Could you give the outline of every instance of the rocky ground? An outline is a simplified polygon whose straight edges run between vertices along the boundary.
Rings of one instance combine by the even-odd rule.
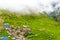
[[[11,25],[10,26],[6,23],[5,22],[4,27],[9,35],[10,36],[14,37],[11,39],[14,40],[27,40],[29,39],[25,38],[26,37],[24,36],[29,34],[31,30],[28,26],[24,25],[23,29],[22,27],[21,29],[18,25],[15,29],[15,26]]]

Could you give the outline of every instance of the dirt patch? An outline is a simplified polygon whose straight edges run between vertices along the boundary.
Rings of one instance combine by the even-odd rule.
[[[3,26],[0,26],[0,30],[4,29]]]

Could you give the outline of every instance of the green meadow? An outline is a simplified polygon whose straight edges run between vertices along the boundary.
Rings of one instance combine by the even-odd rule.
[[[37,15],[33,13],[24,15],[20,14],[16,14],[15,12],[11,12],[7,11],[3,10],[5,11],[0,11],[0,18],[4,20],[3,24],[1,21],[0,24],[2,27],[4,23],[8,23],[14,25],[14,26],[18,26],[23,27],[23,25],[29,25],[29,26],[31,29],[31,33],[26,36],[29,40],[60,40],[60,26],[58,26],[58,22],[53,19],[50,17],[48,17],[50,16],[45,13],[42,14],[41,12],[39,15]],[[0,30],[0,36],[7,36],[8,38],[9,34],[5,31],[7,30],[4,29]],[[8,39],[11,40],[11,37]]]

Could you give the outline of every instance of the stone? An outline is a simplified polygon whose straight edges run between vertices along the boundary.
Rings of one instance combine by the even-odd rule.
[[[27,26],[26,26],[22,28],[19,27],[21,26],[17,26],[15,30],[15,28],[14,25],[10,25],[10,28],[9,25],[5,24],[4,26],[7,31],[8,34],[13,36],[12,40],[27,40],[29,39],[25,38],[25,34],[27,34],[32,30]],[[9,35],[9,37],[10,37],[10,36]]]

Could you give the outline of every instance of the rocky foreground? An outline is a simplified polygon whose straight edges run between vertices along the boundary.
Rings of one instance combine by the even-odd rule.
[[[4,27],[7,32],[9,35],[8,37],[12,36],[12,40],[27,40],[29,39],[25,38],[25,35],[29,35],[27,34],[30,33],[31,29],[27,26],[25,24],[23,28],[18,27],[20,26],[15,27],[12,25],[9,26],[8,24],[4,24]]]

